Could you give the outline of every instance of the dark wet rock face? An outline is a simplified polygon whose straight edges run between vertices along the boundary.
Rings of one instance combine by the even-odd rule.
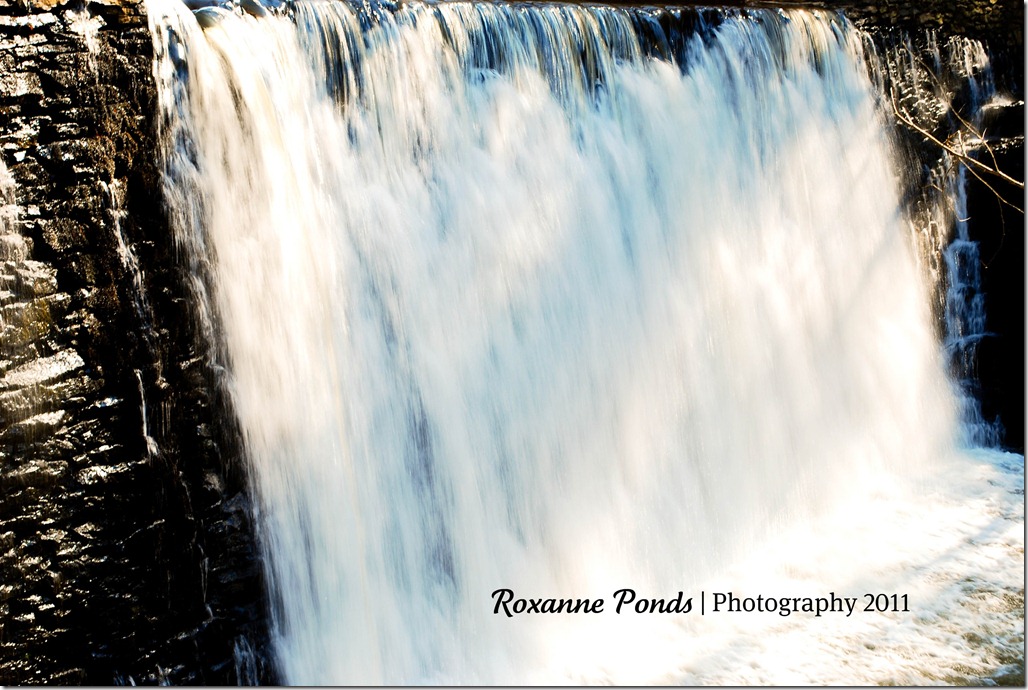
[[[151,69],[152,46],[141,5],[8,4],[0,0],[0,684],[205,683],[274,680],[259,650],[266,648],[263,593],[234,431],[207,354],[197,344],[169,232],[161,212],[152,114],[157,111]]]
[[[957,35],[990,42],[995,50],[1023,46],[1023,26],[1024,8],[1022,3],[1015,0],[919,0],[915,2],[908,0],[814,0],[810,3],[845,10],[848,16],[859,24],[870,27],[885,26],[909,29],[938,29],[950,35]]]

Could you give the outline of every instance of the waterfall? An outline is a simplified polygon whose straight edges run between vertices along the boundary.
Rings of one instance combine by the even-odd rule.
[[[933,532],[935,523],[979,525],[962,511],[988,500],[930,499],[940,475],[957,476],[958,415],[899,192],[892,137],[867,71],[860,34],[840,15],[807,11],[665,11],[568,5],[411,4],[389,10],[303,0],[263,18],[207,7],[202,23],[175,1],[151,0],[168,209],[195,292],[197,316],[214,342],[244,437],[273,609],[274,656],[285,683],[503,683],[701,681],[769,682],[774,672],[747,678],[742,663],[717,668],[716,657],[747,658],[743,635],[731,627],[698,634],[698,618],[606,614],[508,617],[494,614],[491,592],[508,587],[522,597],[607,598],[625,586],[656,598],[737,581],[741,571],[815,578],[771,545],[820,546],[825,587],[864,586],[854,570],[877,567],[893,588],[899,581],[870,544],[891,544],[901,523],[933,535],[903,562],[929,564],[959,532]],[[950,629],[918,637],[948,650]],[[1000,470],[975,463],[983,483]],[[832,678],[830,663],[809,678]]]

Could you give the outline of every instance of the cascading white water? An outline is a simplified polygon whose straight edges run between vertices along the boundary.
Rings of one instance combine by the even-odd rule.
[[[574,6],[415,5],[367,16],[338,3],[296,3],[288,16],[225,16],[204,32],[178,3],[151,0],[169,208],[186,260],[195,270],[199,314],[224,351],[232,397],[246,439],[272,596],[275,655],[287,683],[542,682],[704,677],[710,666],[680,660],[696,638],[696,617],[493,615],[491,593],[502,586],[531,597],[605,597],[626,586],[650,596],[673,596],[725,577],[771,535],[828,520],[838,506],[859,506],[926,479],[953,454],[956,415],[898,200],[886,123],[877,111],[856,31],[836,15],[795,11],[727,14],[689,41],[681,64],[643,56],[635,27],[646,12]],[[865,555],[830,572],[846,573],[874,561]]]

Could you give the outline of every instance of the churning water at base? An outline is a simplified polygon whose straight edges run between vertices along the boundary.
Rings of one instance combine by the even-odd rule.
[[[250,462],[271,594],[275,659],[287,683],[784,682],[853,682],[937,678],[940,654],[964,628],[939,622],[969,568],[943,558],[985,531],[1015,567],[1018,534],[984,528],[1017,513],[1018,502],[1000,500],[1021,477],[982,460],[956,457],[957,417],[898,195],[887,124],[877,109],[857,32],[837,16],[797,11],[698,15],[672,31],[646,11],[556,5],[414,4],[389,12],[362,13],[340,3],[295,3],[286,16],[253,17],[208,11],[205,32],[179,3],[151,0],[169,208],[196,291],[198,315],[221,352]],[[868,586],[911,596],[911,614],[868,614],[823,625],[823,619],[702,618],[688,615],[493,615],[491,592],[506,587],[525,597],[604,597],[626,586],[653,597],[697,596],[703,587],[782,596],[862,595]],[[899,661],[878,675],[858,662],[869,627]],[[996,666],[995,646],[982,643],[951,663],[981,674]],[[1004,486],[955,491],[954,477],[970,468]],[[1002,568],[966,576],[1007,579],[1018,577]],[[797,642],[785,655],[768,647],[775,638]]]

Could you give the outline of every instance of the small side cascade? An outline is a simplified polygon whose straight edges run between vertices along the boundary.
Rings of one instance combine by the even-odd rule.
[[[986,330],[986,296],[982,289],[981,259],[979,245],[970,236],[967,199],[968,167],[945,151],[940,167],[948,173],[940,176],[948,185],[948,198],[952,200],[953,238],[944,251],[946,270],[946,333],[944,344],[952,372],[964,392],[961,401],[966,431],[973,446],[998,447],[1003,437],[1003,427],[999,418],[988,420],[983,417],[976,369],[978,345],[982,339],[995,335]],[[948,45],[947,64],[952,71],[966,80],[968,114],[962,118],[954,111],[950,116],[956,150],[966,155],[976,156],[986,144],[980,136],[985,110],[998,96],[988,56],[980,42],[954,38]]]
[[[985,114],[1007,98],[997,90],[987,49],[979,41],[953,36],[941,44],[932,30],[916,38],[908,34],[882,36],[870,69],[884,100],[884,109],[893,113],[900,131],[910,136],[908,156],[912,161],[911,187],[908,193],[908,211],[918,245],[918,259],[932,293],[931,301],[950,375],[959,390],[958,398],[965,444],[971,447],[998,447],[1005,433],[1000,418],[986,419],[982,412],[980,385],[977,376],[978,345],[995,334],[988,332],[979,245],[970,232],[967,189],[971,173],[959,156],[978,157],[988,152],[989,143],[982,135]]]

